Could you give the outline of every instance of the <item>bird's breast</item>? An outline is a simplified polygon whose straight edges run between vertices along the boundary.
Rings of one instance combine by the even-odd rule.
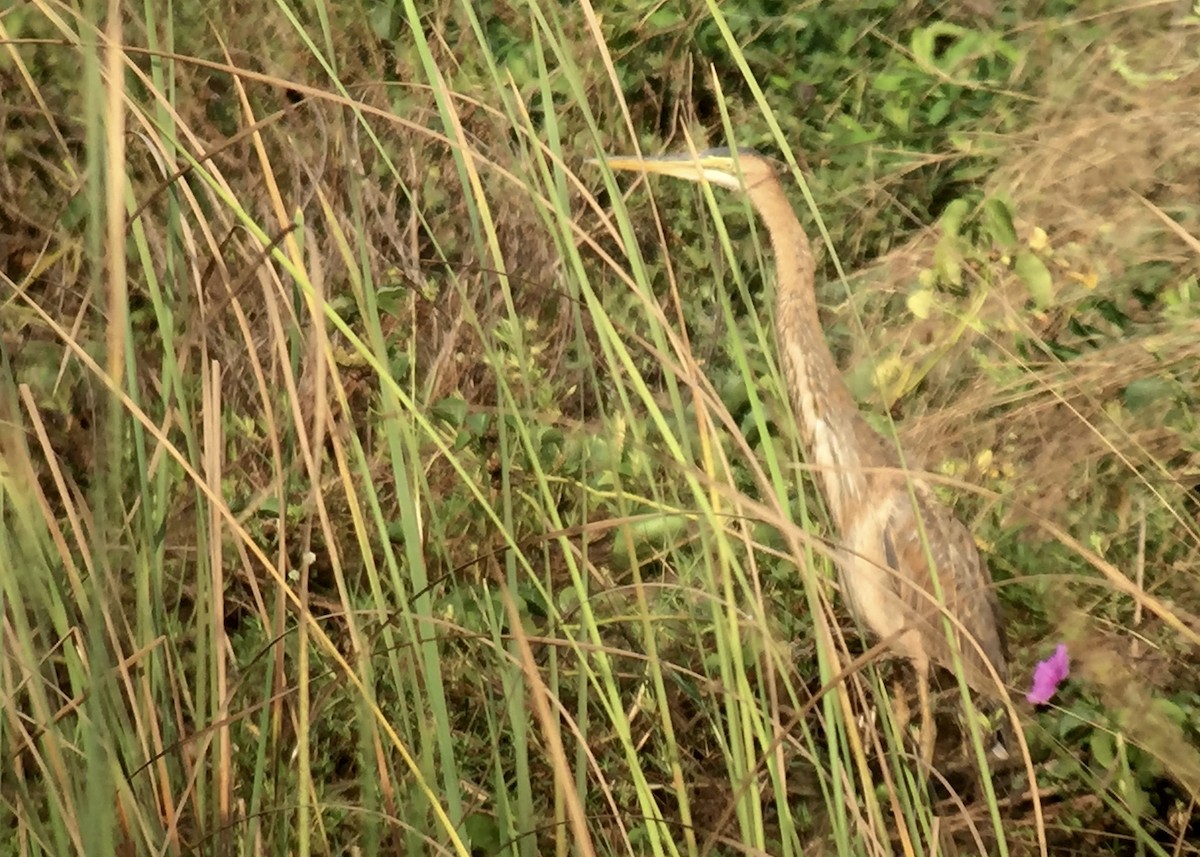
[[[845,523],[842,529],[843,544],[838,565],[842,594],[850,612],[879,638],[887,638],[902,629],[908,621],[908,614],[899,596],[895,570],[889,567],[883,549],[882,534],[887,509],[882,506],[861,506],[856,517]]]

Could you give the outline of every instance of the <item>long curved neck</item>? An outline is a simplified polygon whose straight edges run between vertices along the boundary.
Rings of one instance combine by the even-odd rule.
[[[750,198],[770,234],[777,267],[776,332],[777,344],[793,407],[800,422],[803,441],[836,523],[845,523],[866,493],[864,467],[883,466],[880,439],[862,417],[827,344],[819,318],[814,287],[814,261],[808,239],[779,183],[764,182],[749,191]]]

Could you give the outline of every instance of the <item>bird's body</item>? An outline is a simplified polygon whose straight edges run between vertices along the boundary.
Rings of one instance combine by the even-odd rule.
[[[695,156],[673,156],[655,159],[609,158],[609,167],[667,174],[695,181],[703,180],[746,193],[769,232],[777,266],[776,332],[781,361],[806,450],[838,535],[838,567],[843,597],[851,613],[877,637],[886,641],[916,667],[922,710],[922,749],[927,761],[932,752],[932,723],[928,697],[928,672],[931,662],[953,670],[955,661],[942,619],[944,609],[955,629],[964,678],[972,689],[993,699],[1001,695],[996,680],[1007,682],[1007,658],[1004,631],[990,574],[966,528],[943,506],[920,476],[904,472],[899,451],[867,424],[842,377],[822,332],[814,289],[814,263],[810,245],[770,162],[756,153],[713,150]]]
[[[938,500],[922,478],[904,471],[897,448],[874,430],[862,416],[834,360],[820,326],[813,283],[814,262],[807,238],[769,164],[759,161],[770,173],[746,189],[751,201],[768,227],[780,272],[776,305],[777,346],[804,442],[840,538],[839,572],[848,609],[880,639],[887,639],[902,654],[916,662],[923,658],[952,669],[954,663],[942,625],[933,577],[935,569],[947,612],[964,626],[1003,681],[1007,680],[1006,645],[992,581],[969,532]],[[960,651],[969,686],[995,696],[996,686],[976,647],[960,639]],[[783,275],[785,269],[798,272],[793,278]]]

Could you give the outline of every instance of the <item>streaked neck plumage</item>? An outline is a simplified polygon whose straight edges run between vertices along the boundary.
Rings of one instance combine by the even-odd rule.
[[[777,266],[776,335],[783,369],[794,409],[801,425],[802,438],[835,522],[843,526],[867,492],[865,468],[892,465],[881,437],[864,421],[827,344],[819,318],[814,287],[815,265],[809,241],[778,181],[763,181],[748,189],[749,197],[770,234]]]

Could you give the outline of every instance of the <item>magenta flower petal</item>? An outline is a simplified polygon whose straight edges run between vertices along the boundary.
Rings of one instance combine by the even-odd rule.
[[[1031,688],[1026,697],[1028,702],[1035,705],[1047,704],[1054,695],[1062,681],[1068,677],[1070,662],[1066,644],[1059,644],[1056,648],[1054,654],[1038,663],[1034,671]]]

